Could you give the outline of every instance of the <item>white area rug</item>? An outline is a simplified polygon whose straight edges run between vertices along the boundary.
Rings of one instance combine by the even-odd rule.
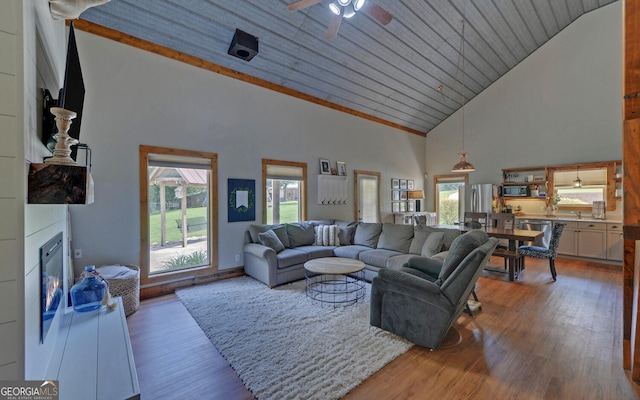
[[[177,295],[221,354],[226,358],[247,387],[259,400],[276,399],[336,399],[343,396],[375,372],[410,348],[413,344],[397,336],[369,325],[369,284],[364,302],[344,308],[324,306],[305,297],[303,280],[271,289],[250,277],[240,277],[179,290]]]

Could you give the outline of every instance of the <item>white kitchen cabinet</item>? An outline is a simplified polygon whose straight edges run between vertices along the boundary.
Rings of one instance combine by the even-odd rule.
[[[624,242],[623,240],[622,223],[608,223],[607,226],[607,259],[614,261],[623,261],[623,246]]]
[[[578,256],[578,223],[570,221],[562,221],[566,223],[565,227],[560,237],[557,253],[563,255]]]
[[[607,259],[607,254],[606,250],[607,236],[606,223],[590,222],[578,222],[578,256],[592,258]]]

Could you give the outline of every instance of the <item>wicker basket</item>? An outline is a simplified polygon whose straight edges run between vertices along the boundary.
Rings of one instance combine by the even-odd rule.
[[[128,316],[138,310],[140,303],[139,297],[140,281],[139,267],[134,265],[124,265],[124,266],[137,272],[137,273],[134,277],[126,278],[105,278],[109,284],[109,291],[112,297],[116,297],[121,296],[123,303],[125,315]]]

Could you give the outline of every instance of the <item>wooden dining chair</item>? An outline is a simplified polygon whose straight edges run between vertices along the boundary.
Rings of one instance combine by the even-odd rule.
[[[515,273],[518,274],[523,267],[523,256],[519,253],[517,249],[513,250],[509,250],[508,241],[504,240],[500,240],[493,255],[504,258],[504,268],[507,269],[509,259],[515,259]],[[487,226],[499,229],[516,229],[515,215],[511,213],[488,213]]]
[[[483,212],[464,212],[463,224],[473,228],[477,227],[478,228],[485,226],[487,219],[488,214]]]

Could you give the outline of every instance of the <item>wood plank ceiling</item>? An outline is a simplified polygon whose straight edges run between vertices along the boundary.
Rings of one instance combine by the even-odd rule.
[[[462,105],[462,75],[459,71],[462,19],[465,14],[465,100],[469,101],[580,16],[618,0],[375,0],[394,16],[392,22],[384,27],[362,11],[352,18],[343,20],[336,38],[329,41],[324,36],[332,16],[326,0],[300,11],[290,12],[286,8],[293,0],[112,0],[107,4],[84,11],[81,19],[157,44],[313,97],[325,104],[330,103],[385,122],[413,133],[426,134]],[[259,54],[248,62],[226,54],[236,27],[259,38]],[[444,88],[441,94],[437,89],[441,84]]]

